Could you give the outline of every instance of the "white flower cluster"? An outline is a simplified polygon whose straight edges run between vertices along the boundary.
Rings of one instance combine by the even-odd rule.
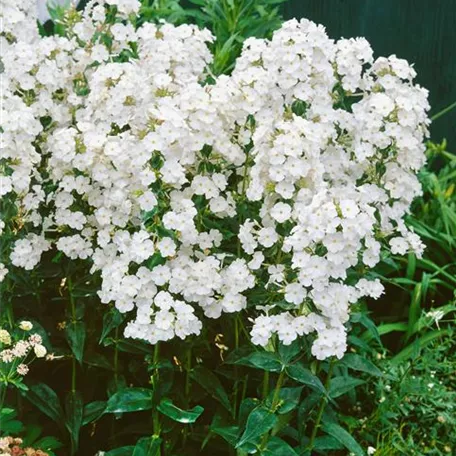
[[[34,359],[27,361],[30,354],[37,358],[44,358],[47,353],[47,349],[42,343],[42,337],[36,333],[28,336],[24,334],[20,337],[12,338],[11,334],[6,329],[0,329],[0,380],[8,381],[15,377],[13,371],[20,376],[25,376],[29,371],[29,365]],[[33,329],[33,324],[28,321],[23,321],[18,325],[21,330],[27,332]],[[7,378],[12,375],[14,377]]]
[[[101,302],[113,302],[121,312],[136,312],[124,335],[153,342],[200,333],[202,315],[211,318],[248,308],[253,321],[252,342],[265,346],[274,335],[287,345],[303,334],[313,334],[312,352],[318,359],[344,355],[350,306],[364,296],[379,297],[384,289],[378,280],[369,280],[368,270],[376,265],[389,240],[393,253],[423,252],[419,238],[403,222],[412,201],[421,191],[416,174],[425,161],[423,139],[427,132],[427,91],[412,83],[415,72],[406,61],[394,57],[374,59],[366,39],[329,40],[323,27],[306,20],[286,22],[271,40],[248,39],[231,75],[214,78],[208,74],[210,32],[187,25],[180,26],[144,24],[136,28],[130,20],[140,6],[136,0],[108,0],[89,3],[83,15],[71,9],[66,16],[67,37],[38,38],[36,31],[24,35],[22,23],[32,30],[30,15],[21,1],[13,0],[13,21],[5,16],[6,30],[2,38],[6,79],[2,194],[12,196],[28,234],[16,242],[10,256],[13,265],[29,269],[38,263],[42,252],[54,247],[72,259],[87,260],[102,276]]]

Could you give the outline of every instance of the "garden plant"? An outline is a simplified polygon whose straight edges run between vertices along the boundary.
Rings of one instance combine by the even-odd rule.
[[[1,220],[0,277],[0,455],[180,456],[184,455],[291,456],[332,455],[444,455],[456,452],[456,343],[454,339],[456,274],[456,158],[443,143],[429,141],[430,109],[427,90],[416,83],[414,66],[397,56],[377,57],[366,38],[330,39],[324,27],[306,19],[282,21],[278,0],[162,0],[100,0],[50,8],[51,23],[37,23],[35,0],[0,0],[2,109],[0,171]]]

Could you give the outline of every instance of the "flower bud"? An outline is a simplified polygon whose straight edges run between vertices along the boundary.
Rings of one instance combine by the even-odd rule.
[[[39,344],[38,344],[34,346],[34,352],[37,358],[43,358],[47,354],[47,350],[43,345]]]
[[[19,325],[19,328],[25,331],[29,331],[33,328],[33,324],[29,321],[21,321]]]

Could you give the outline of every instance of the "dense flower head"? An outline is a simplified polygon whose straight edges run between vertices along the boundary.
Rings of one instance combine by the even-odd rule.
[[[135,0],[108,0],[88,3],[84,13],[69,10],[65,18],[67,36],[40,38],[36,31],[24,37],[18,25],[21,20],[32,30],[30,5],[14,0],[12,19],[5,15],[6,31],[3,36],[5,75],[2,165],[2,194],[14,199],[22,228],[9,256],[13,266],[34,269],[44,251],[55,248],[70,258],[88,261],[92,272],[100,271],[102,282],[99,297],[104,304],[113,302],[119,311],[132,314],[124,335],[154,342],[200,333],[204,318],[218,318],[223,313],[247,311],[253,323],[251,333],[254,344],[265,345],[275,336],[285,344],[307,334],[313,339],[312,353],[320,359],[335,355],[341,358],[346,348],[346,328],[351,306],[364,297],[378,298],[384,290],[370,272],[390,244],[392,253],[423,252],[421,239],[407,228],[403,219],[421,189],[416,174],[425,161],[423,139],[427,134],[427,90],[413,84],[415,70],[404,60],[394,57],[374,59],[369,43],[362,38],[331,41],[323,27],[305,19],[287,21],[270,40],[248,38],[231,76],[214,77],[209,73],[211,33],[191,25],[147,24],[136,27],[133,19],[140,3]]]
[[[9,382],[16,386],[21,383],[22,378],[29,373],[29,366],[34,360],[34,358],[42,358],[46,356],[47,350],[43,343],[42,336],[37,333],[29,334],[34,325],[29,321],[22,321],[17,324],[18,331],[11,332],[5,329],[0,328],[0,378],[2,382],[7,384]]]
[[[9,436],[5,436],[0,438],[0,449],[1,451],[0,456],[49,456],[49,453],[43,451],[39,449],[35,449],[31,447],[23,447],[23,442],[22,438],[15,437]]]

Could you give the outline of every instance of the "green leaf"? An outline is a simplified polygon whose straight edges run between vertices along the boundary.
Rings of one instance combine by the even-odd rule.
[[[255,408],[250,414],[247,420],[246,427],[244,432],[238,441],[235,448],[238,448],[248,442],[251,442],[268,432],[273,428],[277,421],[277,418],[274,414],[263,408]]]
[[[119,391],[109,398],[106,409],[105,409],[104,413],[125,413],[152,409],[153,405],[153,390],[145,388],[135,387],[130,388],[126,388]]]
[[[374,376],[378,376],[379,377],[383,375],[381,371],[369,360],[359,355],[351,353],[347,353],[341,361],[344,365],[351,369],[358,371],[364,372]]]
[[[396,323],[392,323],[382,324],[378,327],[378,331],[381,336],[384,335],[388,334],[395,331],[401,332],[405,332],[406,331],[408,326],[407,323],[402,322],[398,322]]]
[[[315,439],[314,448],[316,450],[339,450],[344,448],[344,445],[342,444],[337,440],[333,437],[329,435],[326,435],[318,437]]]
[[[191,409],[187,411],[181,409],[174,405],[171,399],[167,398],[163,398],[157,408],[160,412],[175,421],[186,424],[189,423],[193,423],[197,420],[204,410],[204,408],[200,406],[196,406]]]
[[[20,390],[26,392],[29,390],[28,386],[24,383],[22,378],[18,378],[16,379],[11,379],[10,378],[9,383],[13,385]]]
[[[363,352],[367,353],[371,353],[374,352],[373,348],[363,339],[353,335],[354,334],[350,334],[347,338],[347,341],[349,345],[355,347]]]
[[[245,425],[247,421],[248,417],[253,410],[259,406],[260,402],[257,398],[246,398],[241,402],[238,415],[237,424],[240,429],[244,429]]]
[[[33,447],[40,449],[44,451],[48,451],[58,449],[63,447],[63,443],[59,441],[56,437],[50,436],[46,436],[42,438],[33,443]]]
[[[196,366],[191,373],[191,377],[205,389],[212,397],[218,401],[230,412],[232,410],[230,401],[226,392],[223,386],[220,381],[215,374],[210,371],[202,366]]]
[[[270,352],[262,351],[256,351],[248,355],[232,361],[228,358],[226,362],[230,364],[243,365],[256,368],[267,371],[272,372],[281,372],[282,368],[282,364],[275,354]]]
[[[436,330],[428,333],[417,339],[411,344],[404,349],[391,359],[391,365],[397,365],[413,357],[414,353],[419,353],[421,349],[427,345],[434,340],[452,333],[450,330]]]
[[[292,388],[282,387],[279,392],[279,397],[278,395],[279,403],[278,401],[279,406],[277,410],[273,410],[280,414],[288,413],[296,408],[299,404],[300,399],[303,387],[296,387]],[[266,400],[266,406],[271,409],[273,400],[275,393],[274,391],[271,391]]]
[[[83,413],[83,418],[82,425],[84,426],[92,422],[97,420],[103,414],[105,410],[107,405],[107,401],[95,401],[85,405]]]
[[[422,283],[417,283],[414,288],[410,305],[408,319],[408,326],[405,338],[407,342],[413,334],[415,325],[419,318],[421,311],[421,304],[424,300],[426,295],[426,291],[423,287],[423,282],[425,282],[429,276],[429,275],[423,272],[423,276]]]
[[[15,419],[17,415],[16,410],[9,408],[2,408],[0,411],[0,420],[2,435],[6,435],[17,434],[23,431],[24,427],[23,423]]]
[[[323,431],[334,438],[342,444],[352,453],[356,456],[364,456],[364,451],[352,436],[344,429],[336,423],[325,423],[323,426]]]
[[[24,430],[24,425],[21,421],[17,420],[10,420],[5,423],[2,418],[1,420],[0,418],[1,430],[4,435],[16,435],[20,433]]]
[[[356,313],[358,314],[353,314],[351,320],[354,322],[358,322],[362,324],[372,335],[373,338],[381,345],[382,343],[379,335],[378,330],[374,322],[364,313]]]
[[[298,453],[287,443],[283,440],[275,436],[268,441],[266,449],[260,454],[263,456],[298,456]]]
[[[289,345],[285,345],[282,343],[279,344],[278,352],[281,360],[284,365],[288,365],[301,351],[301,343],[298,338]]]
[[[117,342],[117,346],[120,351],[135,354],[153,354],[153,346],[144,342],[137,340],[131,340],[121,339]],[[109,338],[104,340],[104,344],[105,346]],[[112,341],[111,339],[111,343],[115,343]]]
[[[30,387],[29,391],[25,394],[28,400],[47,416],[60,425],[64,422],[64,414],[57,395],[50,387],[43,383],[39,383]]]
[[[82,363],[86,334],[86,327],[84,322],[80,321],[71,321],[65,328],[65,334],[70,347],[74,356],[79,363]]]
[[[286,368],[286,372],[289,377],[307,386],[316,391],[326,395],[327,394],[326,390],[324,386],[318,377],[313,374],[310,370],[305,368],[299,364],[294,364]]]
[[[11,408],[5,407],[0,409],[0,416],[2,419],[2,423],[4,423],[6,419],[12,419],[17,416],[17,414],[15,410]]]
[[[113,306],[109,311],[104,314],[103,319],[103,323],[102,332],[98,343],[102,343],[104,339],[108,336],[110,332],[121,324],[125,320],[125,315],[121,313]]]
[[[42,427],[37,424],[27,424],[27,427],[25,433],[22,437],[26,445],[29,446],[38,439],[41,434],[43,430]],[[0,423],[4,424],[0,420]]]
[[[348,376],[339,376],[331,379],[329,390],[329,396],[334,399],[342,395],[347,393],[358,386],[365,383],[365,381]]]
[[[150,437],[146,437],[139,439],[133,450],[132,456],[160,456],[160,447],[162,440],[160,437],[154,435]]]
[[[65,407],[65,413],[66,417],[65,421],[65,425],[70,434],[71,439],[72,443],[72,447],[73,451],[77,450],[79,443],[79,434],[82,423],[83,413],[83,402],[81,396],[79,392],[70,392],[66,394]]]
[[[239,432],[239,427],[237,426],[228,426],[226,427],[211,427],[211,431],[225,439],[230,445],[230,446],[234,447],[238,438]]]
[[[109,451],[105,453],[104,452],[104,456],[132,456],[135,447],[133,446],[123,446],[125,447],[120,447]]]
[[[84,362],[89,365],[95,367],[97,367],[108,370],[114,370],[114,367],[110,361],[111,360],[108,360],[106,356],[101,353],[99,353],[92,351],[87,351],[84,357]]]

